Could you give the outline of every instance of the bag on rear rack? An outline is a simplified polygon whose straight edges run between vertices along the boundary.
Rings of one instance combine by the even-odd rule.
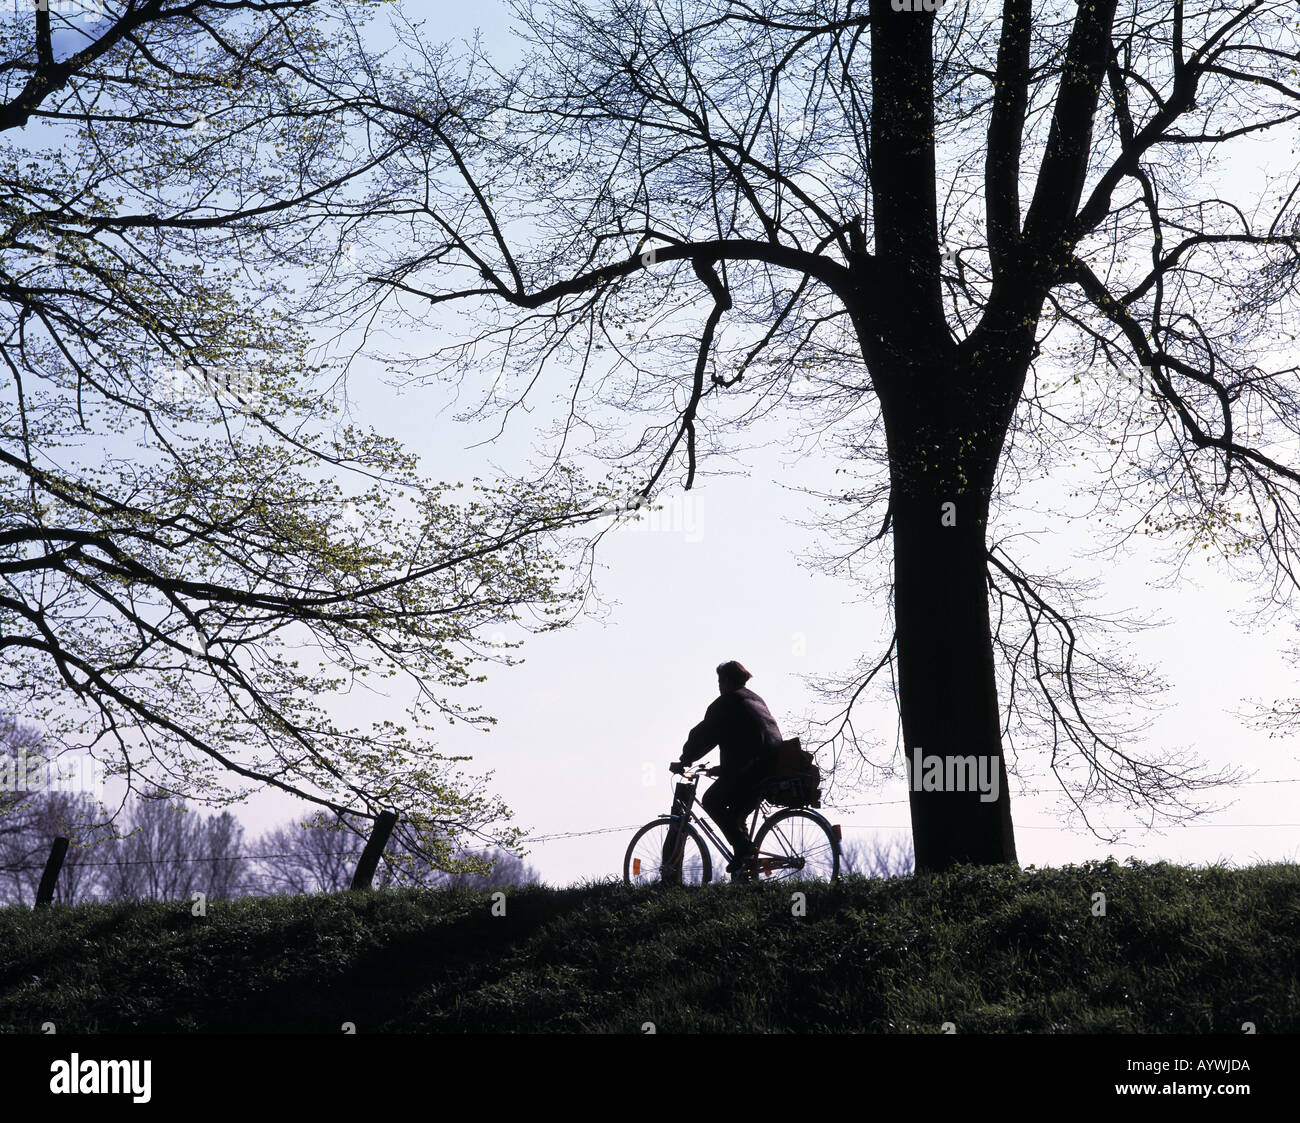
[[[764,787],[764,797],[771,803],[785,807],[820,807],[820,770],[813,760],[812,754],[802,749],[799,738],[794,738],[781,743],[776,752],[771,774]]]

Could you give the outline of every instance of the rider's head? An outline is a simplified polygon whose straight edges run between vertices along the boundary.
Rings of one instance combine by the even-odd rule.
[[[752,676],[744,666],[736,661],[730,661],[721,664],[716,668],[720,693],[724,694],[742,688]]]

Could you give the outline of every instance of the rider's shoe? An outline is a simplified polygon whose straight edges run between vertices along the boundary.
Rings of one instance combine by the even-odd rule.
[[[756,879],[755,864],[756,855],[739,855],[727,865],[727,872],[732,875],[732,881],[752,881]]]

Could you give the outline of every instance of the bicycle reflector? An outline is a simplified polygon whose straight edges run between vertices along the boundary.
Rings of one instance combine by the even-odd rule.
[[[634,858],[632,865],[632,871],[633,875],[640,875],[640,870],[641,860],[638,858]]]
[[[837,842],[842,840],[841,828],[839,824],[835,824],[833,828]]]

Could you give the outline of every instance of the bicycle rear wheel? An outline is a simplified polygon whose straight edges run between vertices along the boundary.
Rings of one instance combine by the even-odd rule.
[[[707,847],[693,827],[689,825],[681,826],[675,817],[666,816],[644,825],[634,836],[625,854],[623,874],[625,882],[630,885],[671,884],[707,884],[712,877],[711,857]],[[682,846],[679,876],[674,876],[671,861],[666,866],[664,850],[671,831],[684,831],[684,835],[680,835]]]
[[[840,871],[840,845],[835,830],[819,815],[805,809],[791,808],[766,818],[755,839],[757,850],[757,880],[810,880],[835,881]]]

